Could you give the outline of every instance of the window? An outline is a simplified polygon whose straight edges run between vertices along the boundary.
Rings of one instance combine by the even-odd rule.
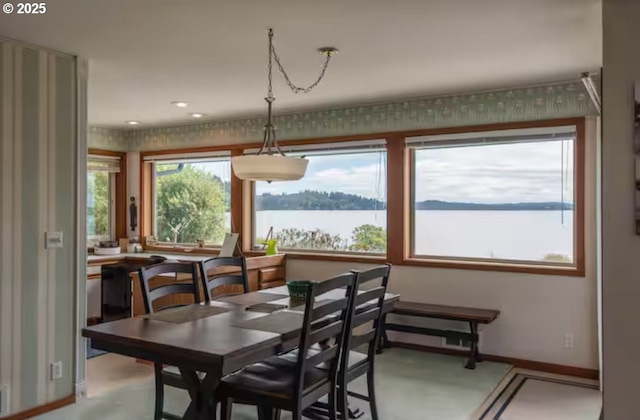
[[[576,265],[575,190],[575,154],[576,132],[573,126],[434,136],[407,139],[412,158],[412,257],[424,257],[436,259],[456,259],[568,266]]]
[[[386,253],[386,154],[383,141],[366,141],[324,145],[290,147],[284,150],[289,156],[304,155],[309,161],[305,177],[298,181],[277,183],[255,182],[254,247],[262,249],[267,238],[275,238],[279,249],[304,251],[343,252],[381,254]]]
[[[115,239],[115,213],[114,209],[115,195],[115,176],[120,170],[120,158],[116,157],[91,155],[87,159],[87,242],[88,246],[93,246],[100,241],[110,240]]]
[[[230,156],[228,152],[213,156],[183,155],[179,158],[164,157],[161,161],[149,156],[144,159],[153,161],[154,228],[154,235],[159,242],[194,245],[201,242],[205,245],[219,246],[223,243],[225,233],[232,231],[230,207],[231,175]]]

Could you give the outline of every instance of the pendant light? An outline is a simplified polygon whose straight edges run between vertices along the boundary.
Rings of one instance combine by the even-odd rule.
[[[235,176],[243,180],[258,181],[287,181],[298,180],[304,177],[308,164],[308,160],[302,157],[296,157],[286,156],[279,147],[276,136],[276,129],[272,121],[272,107],[275,100],[272,90],[272,71],[273,61],[275,61],[285,80],[294,93],[308,93],[321,81],[325,73],[331,57],[336,54],[338,50],[332,47],[325,47],[318,50],[326,56],[322,71],[316,81],[306,88],[301,88],[294,85],[285,71],[275,50],[273,43],[273,30],[270,28],[268,38],[269,42],[268,61],[268,93],[265,99],[267,103],[267,122],[264,127],[263,144],[256,155],[244,155],[233,157],[231,163]]]

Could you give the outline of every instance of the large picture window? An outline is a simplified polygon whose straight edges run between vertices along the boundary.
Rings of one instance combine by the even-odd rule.
[[[318,145],[286,149],[289,155],[304,155],[309,161],[306,176],[300,180],[291,182],[255,182],[254,221],[254,248],[262,249],[267,238],[275,238],[279,249],[286,250],[386,254],[386,153],[383,140],[326,145]]]
[[[187,244],[191,245],[199,243],[216,246],[222,244],[225,233],[232,230],[230,209],[231,175],[230,158],[227,154],[204,157],[192,157],[182,156],[179,160],[165,157],[161,160],[154,160],[152,156],[144,158],[153,161],[154,231],[154,235],[160,243]]]
[[[412,216],[411,249],[413,258],[458,259],[497,262],[501,261],[551,265],[576,265],[575,237],[576,179],[575,148],[576,136],[575,127],[571,126],[435,136],[407,139],[412,161]]]
[[[278,250],[292,258],[417,266],[575,276],[585,276],[585,219],[594,202],[585,202],[586,158],[585,120],[581,118],[562,119],[465,127],[423,129],[404,132],[400,131],[374,137],[305,139],[280,142],[280,149],[288,156],[303,157],[309,161],[306,173],[300,180],[281,182],[244,181],[233,176],[231,156],[257,153],[260,145],[255,143],[204,148],[141,153],[143,164],[141,172],[141,237],[154,236],[161,247],[192,248],[200,245],[216,247],[222,244],[226,232],[239,232],[240,249],[247,255],[258,255],[270,248],[269,240],[274,239]]]

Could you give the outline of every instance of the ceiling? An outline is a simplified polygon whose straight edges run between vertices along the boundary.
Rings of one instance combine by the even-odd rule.
[[[287,0],[49,0],[46,15],[0,15],[0,35],[89,58],[89,124],[94,126],[126,127],[125,120],[139,120],[142,126],[195,122],[187,113],[205,113],[205,120],[261,114],[265,110],[267,29],[274,27],[276,48],[294,82],[304,86],[314,80],[324,59],[315,49],[324,46],[337,46],[341,53],[332,60],[324,81],[309,94],[293,94],[277,73],[274,88],[276,112],[448,93],[463,92],[566,79],[577,79],[581,71],[598,71],[602,62],[601,0]],[[190,102],[188,108],[178,108],[169,104],[177,100]]]

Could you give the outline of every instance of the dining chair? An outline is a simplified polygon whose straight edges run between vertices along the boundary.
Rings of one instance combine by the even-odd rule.
[[[248,276],[246,266],[246,259],[243,257],[216,257],[203,261],[199,264],[200,274],[206,301],[211,301],[221,297],[249,292]],[[229,272],[230,267],[233,271]]]
[[[200,302],[199,289],[197,279],[197,263],[162,262],[138,269],[138,272],[146,314],[151,314],[155,312],[185,305],[180,303],[164,305],[159,308],[154,308],[154,304],[157,300],[175,295],[192,295],[195,304]],[[155,399],[154,420],[167,419],[175,419],[182,418],[171,413],[163,411],[164,401],[164,385],[187,390],[187,387],[176,367],[166,367],[160,363],[154,363],[155,383]],[[151,288],[150,281],[156,276],[169,274],[178,276],[178,273],[191,275],[190,281],[169,284]]]
[[[379,420],[376,402],[375,387],[375,358],[380,340],[382,313],[382,309],[390,275],[391,265],[386,264],[363,271],[351,270],[356,276],[354,289],[354,301],[350,308],[351,312],[348,316],[349,323],[341,356],[338,377],[338,406],[344,418],[349,418],[343,414],[348,410],[347,395],[370,402],[371,420]],[[348,383],[366,374],[367,380],[368,396],[348,391]],[[366,346],[366,354],[354,350]]]
[[[221,403],[221,420],[230,420],[233,401],[237,401],[243,404],[257,405],[260,419],[270,419],[279,418],[281,410],[292,412],[292,420],[301,420],[303,410],[316,402],[325,395],[329,395],[329,420],[337,420],[336,391],[337,373],[344,335],[348,326],[347,318],[353,295],[356,274],[352,273],[345,273],[321,282],[313,282],[308,286],[301,332],[295,357],[274,356],[266,360],[249,366],[222,379],[215,396]],[[333,290],[336,296],[325,300],[317,299],[322,295]]]

